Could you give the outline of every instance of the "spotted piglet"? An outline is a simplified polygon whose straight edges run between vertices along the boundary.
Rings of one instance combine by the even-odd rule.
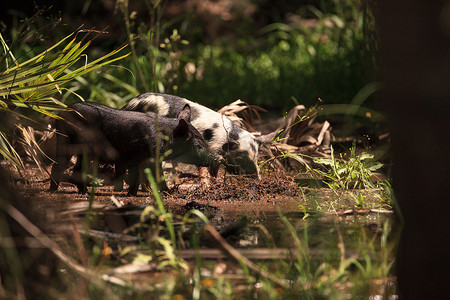
[[[140,173],[144,167],[149,167],[156,176],[159,169],[159,153],[167,153],[167,158],[185,163],[206,165],[219,164],[221,157],[211,152],[207,144],[198,131],[189,122],[191,111],[189,105],[185,105],[174,118],[167,118],[152,112],[145,113],[132,111],[117,110],[100,104],[83,102],[72,105],[70,110],[60,112],[61,119],[56,120],[57,137],[56,144],[56,162],[52,169],[52,179],[50,189],[57,190],[60,182],[66,179],[64,172],[74,154],[77,158],[77,163],[68,181],[76,184],[80,193],[85,193],[87,189],[87,180],[82,171],[82,162],[92,161],[104,164],[115,164],[116,174],[117,178],[128,170],[129,195],[136,195],[140,181]],[[167,189],[164,180],[159,185],[160,190]]]
[[[251,174],[259,179],[258,155],[259,147],[262,143],[269,142],[270,136],[261,137],[257,137],[235,125],[229,118],[204,106],[180,97],[166,94],[152,93],[145,93],[134,98],[122,109],[127,110],[132,110],[144,112],[151,111],[166,117],[175,117],[183,107],[187,104],[191,107],[191,123],[201,134],[207,143],[211,151],[223,157],[228,172],[238,174]],[[213,169],[209,168],[212,176],[216,177],[218,168]]]

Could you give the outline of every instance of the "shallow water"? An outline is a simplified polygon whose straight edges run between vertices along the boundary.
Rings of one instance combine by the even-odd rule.
[[[307,248],[313,257],[319,258],[325,254],[328,258],[337,259],[342,255],[338,245],[343,242],[346,256],[351,256],[367,245],[363,243],[370,243],[380,248],[382,234],[390,234],[394,223],[394,215],[390,213],[367,213],[361,214],[355,213],[344,215],[336,215],[317,212],[310,212],[306,218],[304,212],[286,212],[286,213],[270,211],[262,214],[263,217],[256,219],[240,217],[241,221],[247,219],[246,225],[238,220],[234,224],[242,224],[240,229],[235,231],[239,233],[228,238],[236,248],[257,248],[274,247],[291,249],[298,247],[293,237],[293,233],[282,219],[281,215],[285,217],[294,230],[302,244],[299,246]],[[232,224],[222,226],[222,232],[227,232],[227,226],[236,226]]]
[[[365,268],[377,268],[388,271],[370,275],[369,278],[381,278],[380,286],[387,283],[393,285],[392,272],[386,265],[394,260],[394,248],[397,236],[397,228],[392,211],[382,210],[375,195],[377,191],[365,191],[364,199],[371,209],[361,209],[350,200],[337,201],[335,195],[330,189],[320,188],[300,188],[286,177],[270,174],[257,183],[245,178],[229,177],[222,183],[218,183],[213,189],[202,191],[197,187],[163,195],[165,208],[172,211],[176,224],[191,209],[200,209],[230,245],[243,253],[251,260],[258,261],[257,252],[274,249],[283,250],[276,252],[266,251],[270,258],[263,258],[269,264],[276,264],[281,260],[288,262],[297,260],[300,252],[304,254],[313,271],[325,262],[337,270],[344,259],[355,259]],[[90,227],[99,233],[98,246],[102,248],[106,236],[112,248],[119,243],[124,247],[137,243],[138,239],[130,233],[125,240],[123,236],[114,241],[116,237],[105,233],[118,233],[139,221],[140,214],[147,205],[155,205],[154,198],[147,193],[139,192],[138,197],[127,197],[124,192],[120,193],[113,192],[112,187],[102,187],[96,189],[92,205],[99,213],[98,227]],[[29,183],[17,183],[17,189],[39,209],[43,211],[50,211],[56,208],[57,224],[71,224],[71,219],[63,217],[69,212],[77,216],[82,222],[91,196],[77,194],[73,185],[63,183],[58,192],[52,194],[48,190],[49,180],[34,172]],[[228,269],[234,276],[240,274],[238,262],[231,259],[206,239],[200,246],[202,250],[214,250],[208,253],[217,254],[204,259],[215,263],[227,261]],[[146,283],[156,273],[152,271],[140,275]],[[121,209],[114,206],[111,196],[125,206]],[[112,211],[108,217],[104,211]],[[194,259],[185,258],[189,263]],[[119,225],[114,228],[111,224]],[[367,266],[368,259],[371,265]]]

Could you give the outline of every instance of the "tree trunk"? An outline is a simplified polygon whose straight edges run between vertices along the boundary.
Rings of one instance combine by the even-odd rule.
[[[399,283],[399,292],[402,299],[448,299],[450,283],[449,212],[450,162],[450,1],[398,0],[400,1],[381,1],[378,13],[378,19],[380,27],[382,58],[382,77],[387,86],[384,96],[386,108],[389,112],[392,132],[392,146],[394,155],[393,182],[396,196],[403,220],[403,227],[397,257],[397,271]]]

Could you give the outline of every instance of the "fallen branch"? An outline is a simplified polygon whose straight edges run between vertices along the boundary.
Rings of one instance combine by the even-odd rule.
[[[322,129],[320,131],[319,135],[318,135],[316,144],[317,146],[321,145],[323,140],[324,140],[324,136],[325,134],[328,130],[330,126],[330,123],[327,121],[325,121],[322,126]],[[329,144],[329,141],[328,142]]]
[[[287,281],[283,280],[276,277],[272,274],[255,264],[245,257],[237,250],[230,245],[217,231],[214,227],[210,225],[206,225],[204,228],[207,235],[209,239],[217,244],[225,254],[239,263],[243,264],[249,269],[254,272],[259,274],[264,277],[272,281],[278,285],[285,288],[288,286]]]
[[[340,211],[327,212],[326,214],[341,216],[342,215],[360,215],[372,213],[380,213],[391,214],[395,212],[391,210],[377,209],[365,209],[361,210],[349,209],[348,210]]]
[[[10,204],[0,201],[0,204],[5,211],[19,224],[40,243],[49,250],[71,269],[91,282],[99,286],[103,285],[99,281],[99,274],[87,268],[82,266],[62,252],[58,244],[52,240],[46,235],[25,216],[18,210]],[[127,286],[126,282],[119,278],[109,276],[105,274],[100,276],[104,280],[118,285]]]
[[[249,259],[261,260],[290,259],[293,257],[292,253],[295,253],[296,249],[274,248],[263,248],[249,249],[245,248],[243,249],[235,249],[240,255]],[[215,248],[211,249],[187,249],[176,252],[180,257],[186,260],[190,260],[195,259],[196,255],[202,256],[202,259],[224,259],[230,256],[223,252],[223,250]]]
[[[269,157],[273,167],[287,166],[279,163],[279,158],[288,159],[287,167],[291,165],[289,161],[295,160],[309,168],[312,166],[312,160],[307,160],[301,155],[329,157],[330,146],[332,137],[331,130],[331,124],[327,121],[320,123],[315,121],[318,110],[315,108],[307,109],[302,105],[297,105],[289,111],[276,130],[277,138],[275,142],[269,147],[264,147],[261,151],[264,157]]]
[[[118,274],[116,275],[123,274],[130,274],[139,273],[152,272],[157,270],[157,264],[155,263],[145,263],[137,264],[131,263],[133,264],[126,264],[109,270],[109,274]]]

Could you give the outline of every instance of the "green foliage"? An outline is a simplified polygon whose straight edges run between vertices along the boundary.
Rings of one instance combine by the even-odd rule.
[[[374,160],[374,155],[364,152],[356,154],[356,142],[354,141],[350,151],[349,157],[345,158],[341,153],[337,159],[331,146],[331,155],[329,158],[315,157],[314,162],[322,165],[328,168],[327,172],[319,169],[313,169],[314,172],[325,178],[324,182],[334,193],[338,199],[328,199],[329,209],[335,212],[337,208],[342,209],[348,209],[349,204],[353,203],[360,208],[369,208],[384,207],[391,208],[393,201],[392,189],[388,181],[375,181],[373,173],[383,167],[383,164]]]
[[[375,45],[373,18],[361,1],[333,1],[333,8],[322,12],[312,7],[294,13],[298,21],[273,24],[266,27],[256,36],[236,37],[235,41],[219,39],[211,43],[189,43],[180,37],[187,32],[161,21],[163,6],[160,1],[146,1],[149,17],[148,22],[138,23],[134,12],[129,11],[128,0],[117,2],[130,43],[131,55],[120,55],[121,47],[89,63],[85,52],[91,42],[78,41],[78,32],[60,40],[40,53],[23,43],[21,53],[34,53],[22,63],[0,35],[3,50],[0,68],[0,114],[17,117],[13,122],[1,120],[0,137],[0,154],[20,167],[21,161],[11,142],[11,127],[16,128],[23,120],[36,118],[30,111],[56,118],[54,111],[64,108],[73,96],[118,107],[139,93],[151,91],[179,94],[216,108],[238,98],[242,98],[253,104],[271,105],[280,108],[294,97],[306,105],[313,104],[319,96],[328,103],[348,102],[352,99],[354,105],[360,105],[379,85],[368,85],[376,68],[373,52]],[[86,267],[99,272],[118,263],[145,265],[156,263],[158,269],[165,277],[163,282],[146,286],[152,296],[181,297],[188,294],[194,299],[213,297],[225,299],[246,298],[341,298],[370,293],[351,293],[347,285],[364,286],[368,280],[383,278],[391,273],[393,247],[388,238],[390,227],[387,223],[381,229],[381,245],[376,244],[377,236],[362,239],[359,251],[347,256],[341,236],[337,246],[342,258],[337,263],[326,260],[318,264],[311,259],[310,233],[306,224],[301,235],[283,214],[278,215],[295,247],[292,260],[259,264],[265,270],[269,270],[287,285],[279,287],[271,280],[250,272],[242,262],[238,274],[244,283],[236,288],[235,280],[225,275],[216,279],[205,275],[204,261],[197,254],[193,270],[176,252],[186,245],[183,236],[188,228],[191,232],[190,247],[200,248],[201,224],[209,224],[207,217],[197,210],[190,211],[177,222],[174,214],[166,209],[161,196],[157,191],[158,175],[146,170],[156,204],[144,208],[137,223],[126,229],[115,244],[106,237],[101,244],[92,245],[87,238],[76,247],[87,249],[90,255]],[[340,158],[318,159],[314,160],[330,168],[328,172],[317,171],[328,179],[328,184],[333,190],[366,189],[382,186],[373,182],[369,175],[382,166],[366,153],[356,154],[356,148],[353,144],[349,159]],[[90,293],[92,297],[113,296],[118,297],[146,296],[130,283],[115,277],[112,285],[91,281]],[[96,187],[102,183],[94,173],[91,177],[94,184],[89,201],[91,208]],[[139,241],[131,246],[121,238],[134,233]],[[354,202],[360,207],[366,206],[366,200],[360,193]],[[106,68],[119,58],[126,67]],[[312,219],[306,208],[302,206],[304,218]],[[302,161],[302,157],[289,154],[281,155]],[[86,218],[93,222],[95,213],[91,211]],[[364,85],[369,92],[357,94]],[[103,280],[112,279],[104,273]],[[57,98],[56,93],[65,94]]]
[[[0,70],[0,96],[5,100],[0,102],[2,110],[11,111],[9,106],[30,108],[44,114],[53,117],[57,117],[48,110],[60,109],[66,106],[56,99],[53,95],[58,92],[62,95],[62,87],[68,82],[76,78],[127,56],[127,54],[115,58],[111,58],[123,50],[124,46],[88,63],[87,58],[84,52],[91,43],[91,40],[83,44],[81,40],[77,42],[75,32],[55,44],[41,53],[23,62],[18,62],[1,35],[0,38],[4,51],[1,58],[5,63]],[[85,63],[78,66],[74,64],[85,58]],[[67,42],[63,49],[57,48]]]
[[[319,96],[326,103],[350,103],[356,94],[369,83],[374,81],[377,64],[375,52],[377,43],[373,17],[364,1],[342,1],[334,0],[328,9],[323,5],[323,12],[309,5],[292,14],[291,22],[271,24],[255,32],[242,26],[229,36],[220,37],[208,42],[204,36],[197,36],[202,30],[192,16],[184,15],[169,21],[162,19],[165,1],[148,1],[144,11],[134,12],[125,1],[119,1],[118,6],[127,37],[130,42],[131,55],[123,60],[123,67],[103,68],[97,72],[89,74],[89,78],[71,83],[70,89],[93,101],[119,107],[136,95],[146,92],[163,92],[182,96],[214,108],[219,108],[237,99],[242,99],[251,104],[268,106],[283,109],[290,107],[292,96],[307,106],[313,105]]]
[[[354,265],[359,269],[361,277],[367,280],[378,278],[384,278],[388,276],[392,268],[394,261],[388,257],[394,252],[394,244],[389,242],[389,235],[392,229],[390,222],[386,221],[383,226],[379,245],[376,245],[374,241],[369,239],[367,236],[363,236],[363,242],[360,246],[361,255],[360,259],[354,261]],[[377,265],[373,263],[375,257],[378,263]]]
[[[333,189],[341,189],[345,190],[352,189],[376,188],[376,185],[371,177],[373,171],[380,169],[384,165],[373,160],[374,155],[364,152],[362,152],[356,155],[356,141],[354,141],[351,149],[350,150],[350,156],[348,159],[344,159],[341,154],[339,159],[336,159],[334,154],[333,147],[331,147],[331,154],[330,158],[324,158],[320,157],[314,158],[314,162],[327,166],[330,168],[328,172],[324,172],[319,170],[314,170],[329,180],[331,182],[325,182]]]
[[[170,32],[166,23],[161,22],[162,13],[164,5],[161,1],[149,1],[147,7],[150,18],[141,23],[136,20],[136,11],[129,12],[128,1],[120,1],[119,6],[123,19],[131,47],[130,68],[135,77],[132,84],[141,92],[149,92],[147,91],[174,93],[178,88],[178,75],[181,69],[181,63],[182,55],[181,48],[185,45],[189,45],[188,41],[181,39],[177,29],[174,29]]]
[[[18,60],[0,33],[0,41],[3,51],[0,55],[0,115],[4,116],[0,124],[0,154],[11,162],[18,168],[23,168],[23,162],[12,145],[11,140],[15,138],[14,133],[15,128],[20,128],[24,121],[37,121],[41,115],[58,118],[54,111],[66,108],[66,105],[55,97],[57,93],[62,94],[66,90],[65,85],[69,82],[101,67],[110,64],[127,56],[128,54],[119,54],[126,46],[121,47],[99,58],[89,62],[85,51],[92,41],[84,42],[84,39],[78,40],[78,35],[92,32],[81,30],[67,36],[40,53],[22,62]],[[37,145],[27,145],[33,148]]]
[[[196,210],[189,211],[179,223],[177,244],[164,237],[170,226],[177,230],[178,225],[170,224],[165,220],[176,217],[169,212],[164,213],[154,206],[147,206],[141,213],[139,222],[122,233],[129,236],[139,230],[142,238],[137,245],[127,245],[122,248],[123,241],[118,243],[120,253],[119,258],[122,263],[140,266],[153,265],[164,275],[164,282],[147,286],[137,293],[142,296],[146,294],[147,290],[151,291],[155,297],[191,297],[197,299],[219,296],[223,299],[234,299],[257,294],[259,298],[300,297],[309,299],[326,298],[341,299],[344,295],[356,297],[373,295],[374,291],[383,289],[377,281],[390,280],[394,260],[395,238],[389,221],[384,222],[376,233],[367,233],[363,227],[361,237],[349,251],[337,223],[334,228],[333,240],[327,250],[327,257],[318,256],[317,249],[310,240],[312,234],[307,221],[302,221],[302,231],[298,231],[297,219],[289,219],[279,212],[279,218],[293,246],[290,258],[270,261],[259,261],[258,265],[264,272],[268,272],[277,278],[277,283],[267,277],[249,270],[246,264],[239,260],[228,264],[228,268],[233,271],[233,275],[225,273],[221,275],[213,275],[213,270],[219,266],[217,262],[209,262],[196,255],[193,263],[188,263],[179,257],[177,251],[185,248],[185,243],[179,244],[183,239],[182,233],[188,229],[191,234],[191,243],[189,248],[199,249],[201,240],[205,239],[199,221],[209,223],[205,215]],[[101,264],[114,265],[117,257],[110,255],[108,260],[97,260],[98,265],[91,266],[99,269]],[[129,282],[121,288],[128,289],[133,287],[133,283]],[[275,243],[269,235],[267,243],[274,247]]]
[[[158,209],[161,214],[165,215],[167,214],[167,217],[163,220],[167,223],[167,228],[169,231],[172,244],[175,245],[175,231],[172,223],[172,219],[171,214],[168,214],[166,212],[162,198],[158,191],[158,186],[154,176],[149,168],[145,168],[145,174],[146,174],[153,192]],[[161,178],[160,180],[165,180]]]
[[[361,88],[374,79],[376,66],[374,50],[367,36],[370,31],[365,24],[374,18],[365,11],[359,1],[333,1],[336,9],[329,13],[324,13],[312,7],[308,7],[307,11],[297,13],[290,24],[278,23],[269,25],[261,31],[262,35],[258,37],[247,36],[243,39],[231,44],[227,40],[209,45],[196,45],[191,56],[197,73],[187,78],[180,88],[183,95],[196,99],[201,99],[211,105],[222,105],[232,100],[240,98],[252,104],[274,105],[280,108],[286,108],[292,96],[299,99],[302,104],[312,105],[319,96],[327,103],[349,103],[353,97]],[[304,16],[313,12],[314,18]]]

